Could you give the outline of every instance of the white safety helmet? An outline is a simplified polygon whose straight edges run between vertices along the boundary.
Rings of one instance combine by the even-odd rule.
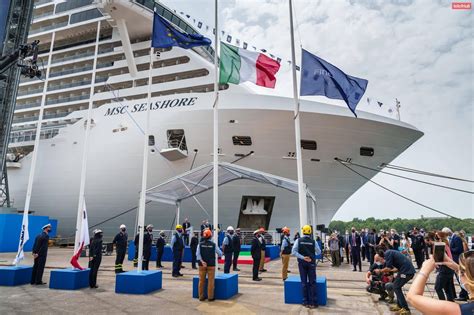
[[[93,232],[94,235],[101,233],[102,233],[102,230],[100,229],[95,229]]]
[[[234,228],[232,226],[228,226],[227,229],[227,231],[234,231]]]
[[[126,225],[122,224],[120,225],[120,229],[125,229],[126,227]]]
[[[151,224],[147,225],[146,229],[148,230],[149,228],[153,229],[155,227]]]

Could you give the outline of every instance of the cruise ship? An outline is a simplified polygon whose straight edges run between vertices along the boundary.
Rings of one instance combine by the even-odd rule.
[[[41,105],[44,109],[30,209],[37,215],[46,215],[59,220],[58,234],[65,236],[74,235],[79,194],[81,164],[89,99],[93,100],[92,123],[90,132],[85,197],[91,226],[120,214],[124,214],[101,225],[106,235],[113,234],[122,222],[133,229],[136,224],[136,209],[140,190],[143,149],[143,130],[145,126],[153,10],[187,33],[198,33],[199,29],[173,10],[151,0],[79,0],[60,2],[49,0],[39,0],[35,2],[34,16],[29,35],[29,42],[40,40],[40,58],[44,68],[42,79],[21,79],[10,139],[8,171],[11,197],[16,208],[21,210],[24,205],[36,128]],[[340,165],[334,158],[346,159],[375,168],[396,158],[424,134],[407,123],[381,116],[359,111],[356,119],[346,107],[301,100],[301,139],[304,181],[317,198],[316,223],[327,225],[341,205],[367,181]],[[213,63],[214,50],[210,47],[197,47],[187,50],[176,47],[170,49],[159,49],[153,57],[150,121],[149,173],[147,187],[153,187],[173,177],[212,161],[212,121],[214,68]],[[244,86],[221,85],[219,107],[219,159],[223,162],[234,162],[239,165],[290,179],[296,179],[295,137],[293,119],[294,101],[290,98],[258,94]],[[256,224],[272,229],[284,226],[298,227],[298,195],[277,187],[242,179],[219,188],[219,224],[253,228]],[[212,219],[212,190],[181,203],[181,218],[188,217],[193,226],[198,227],[204,219]],[[151,223],[158,229],[172,229],[175,218],[175,207],[151,202],[146,206],[146,223]],[[245,217],[250,207],[264,217]],[[364,173],[370,178],[376,174]]]

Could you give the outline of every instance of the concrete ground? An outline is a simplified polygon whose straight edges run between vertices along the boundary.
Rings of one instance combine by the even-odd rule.
[[[289,314],[325,313],[330,314],[390,314],[387,303],[377,302],[377,297],[366,292],[364,279],[368,264],[363,262],[363,272],[352,272],[350,265],[343,263],[341,267],[331,267],[327,261],[318,265],[317,274],[327,276],[328,286],[328,305],[314,310],[309,310],[299,305],[284,304],[283,282],[280,277],[281,265],[280,260],[275,260],[265,265],[268,272],[262,274],[263,281],[254,283],[251,279],[251,265],[241,265],[239,275],[239,295],[227,301],[201,302],[192,298],[192,277],[198,273],[191,269],[190,263],[186,263],[182,273],[186,276],[176,279],[171,277],[171,262],[165,262],[163,272],[163,289],[147,295],[128,295],[114,293],[115,280],[114,265],[115,256],[104,256],[102,262],[98,277],[99,288],[94,290],[89,288],[75,291],[50,290],[47,285],[43,286],[24,285],[17,287],[0,287],[0,314],[25,314],[29,313],[42,314],[84,314],[139,314],[193,314],[197,313],[210,314]],[[73,249],[50,248],[43,281],[49,283],[50,269],[69,267],[69,260],[72,255]],[[14,253],[1,253],[0,264],[9,264],[15,256]],[[293,275],[298,273],[296,258],[291,258],[290,267]],[[24,265],[32,264],[31,254],[27,253]],[[123,269],[132,270],[132,264],[127,260]],[[87,258],[81,258],[81,266],[87,266]],[[150,269],[155,269],[153,261]]]

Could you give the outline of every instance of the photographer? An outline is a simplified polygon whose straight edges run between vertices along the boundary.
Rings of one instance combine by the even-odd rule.
[[[389,237],[387,232],[385,231],[383,231],[382,235],[381,233],[381,238],[378,244],[380,246],[382,246],[388,249],[392,249],[392,245]]]
[[[438,300],[424,296],[424,289],[430,274],[435,268],[435,262],[432,257],[424,262],[420,271],[413,282],[407,295],[409,301],[416,309],[425,314],[442,315],[446,314],[461,315],[470,315],[474,313],[474,303],[472,302],[462,304],[458,304],[454,302]],[[459,265],[456,263],[446,255],[444,257],[444,261],[443,265],[447,266],[459,275],[461,286],[465,288],[471,298],[474,294],[474,251],[471,250],[460,255],[459,260]]]
[[[382,269],[385,267],[381,260],[380,255],[374,255],[374,263],[371,265],[369,270],[366,275],[366,282],[368,285],[366,289],[370,293],[379,294],[380,296],[379,301],[384,301],[388,295],[389,297],[389,303],[393,303],[394,297],[393,291],[387,292],[385,288],[385,284],[391,282],[394,278],[389,274],[383,274],[375,272],[375,270]]]

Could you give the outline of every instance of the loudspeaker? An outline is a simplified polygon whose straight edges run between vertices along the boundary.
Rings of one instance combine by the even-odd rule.
[[[317,225],[316,228],[318,230],[323,231],[321,230],[325,229],[325,225],[323,224],[319,224],[321,225]]]
[[[276,232],[278,233],[282,233],[282,228],[276,228]]]

